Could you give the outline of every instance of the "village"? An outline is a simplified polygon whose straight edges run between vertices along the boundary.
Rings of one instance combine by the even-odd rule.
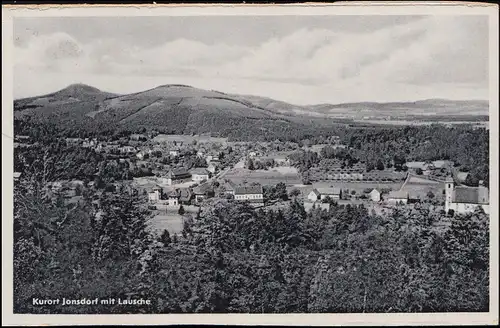
[[[113,141],[100,141],[93,139],[67,138],[66,143],[74,146],[88,148],[105,155],[107,159],[125,163],[135,175],[128,183],[139,190],[144,199],[144,203],[154,214],[151,224],[152,229],[159,232],[165,229],[178,234],[182,229],[184,214],[196,213],[208,199],[234,199],[264,210],[282,206],[293,200],[301,202],[307,211],[317,208],[328,210],[330,206],[361,205],[380,214],[400,206],[414,206],[421,203],[426,203],[438,210],[460,214],[469,213],[481,206],[486,213],[489,213],[488,189],[482,183],[477,187],[463,186],[467,173],[456,170],[452,161],[440,160],[428,162],[409,161],[404,163],[402,169],[390,168],[368,168],[365,163],[359,162],[350,165],[339,159],[321,158],[323,148],[346,150],[347,146],[339,143],[338,137],[332,136],[325,144],[300,146],[289,142],[258,143],[242,142],[229,142],[225,139],[207,136],[132,134]],[[79,199],[82,181],[62,181],[49,184],[52,191],[64,191],[67,199]],[[296,162],[296,155],[305,152],[316,153],[320,159],[317,164],[301,172]],[[29,146],[29,140],[19,135],[15,147]]]

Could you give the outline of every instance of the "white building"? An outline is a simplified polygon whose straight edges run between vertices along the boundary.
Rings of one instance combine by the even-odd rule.
[[[328,197],[334,200],[338,200],[341,198],[342,192],[340,188],[315,188],[309,193],[308,197],[307,197],[310,201],[315,202],[319,200],[322,200]]]
[[[196,168],[192,170],[191,171],[192,181],[199,182],[208,180],[210,177],[210,173],[207,169],[203,168]]]
[[[177,150],[170,150],[169,153],[169,155],[175,157],[179,156],[179,151]]]
[[[455,213],[464,214],[474,212],[478,207],[482,207],[485,213],[489,213],[489,190],[484,186],[483,181],[480,181],[480,185],[477,187],[455,186],[453,178],[448,177],[445,182],[445,211],[453,210]]]
[[[254,205],[264,205],[263,193],[263,189],[261,185],[247,185],[243,186],[236,186],[234,189],[234,196],[235,200],[244,201],[248,201]]]
[[[158,202],[162,198],[162,194],[163,192],[161,187],[157,186],[156,185],[148,194],[148,198],[149,202],[154,203]]]
[[[381,199],[381,193],[377,189],[373,189],[369,194],[370,199],[374,202],[379,202]]]
[[[408,192],[404,191],[391,191],[387,196],[387,203],[392,204],[407,204],[409,199],[409,195]]]

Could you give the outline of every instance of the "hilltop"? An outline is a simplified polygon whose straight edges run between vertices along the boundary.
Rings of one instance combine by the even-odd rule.
[[[68,130],[94,132],[96,131],[154,129],[167,133],[191,134],[210,133],[221,136],[262,136],[271,137],[289,133],[293,134],[300,130],[301,136],[316,132],[319,127],[330,128],[337,124],[346,123],[345,119],[356,120],[370,115],[378,117],[390,116],[441,115],[488,115],[488,103],[477,101],[457,101],[437,99],[403,103],[376,103],[324,104],[309,106],[300,106],[260,96],[226,94],[219,91],[199,89],[191,86],[175,84],[163,85],[145,91],[122,95],[102,91],[94,87],[82,84],[74,84],[54,93],[14,101],[15,116],[19,118],[27,115],[39,121],[54,123]]]

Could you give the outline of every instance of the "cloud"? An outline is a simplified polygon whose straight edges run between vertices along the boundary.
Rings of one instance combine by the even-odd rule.
[[[199,79],[204,84],[214,80],[240,81],[240,85],[248,87],[250,82],[266,85],[265,81],[289,86],[291,92],[306,98],[308,93],[327,98],[328,90],[333,94],[355,90],[359,96],[368,95],[373,98],[360,100],[377,100],[394,96],[394,89],[407,95],[406,89],[415,89],[414,95],[430,95],[433,89],[436,97],[448,97],[454,87],[457,91],[464,92],[465,88],[481,88],[482,95],[487,88],[488,74],[488,49],[487,20],[474,17],[433,16],[368,32],[343,32],[322,28],[302,28],[288,35],[272,38],[256,46],[243,46],[220,43],[210,44],[181,38],[145,49],[117,39],[99,38],[85,44],[66,33],[36,35],[16,47],[15,77],[22,79],[24,75],[60,73],[73,74],[75,78],[92,75],[105,75],[119,78],[136,76],[138,80],[147,77],[178,78],[180,84],[189,79]],[[265,90],[260,93],[273,97],[272,90]],[[302,99],[302,103],[314,103],[316,99]],[[242,89],[239,93],[249,93]],[[333,95],[331,101],[336,102]]]

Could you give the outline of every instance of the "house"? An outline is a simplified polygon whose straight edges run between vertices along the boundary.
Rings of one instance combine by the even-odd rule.
[[[192,170],[191,169],[192,181],[194,181],[199,182],[208,180],[210,177],[210,173],[207,169],[203,168],[196,168]]]
[[[335,200],[339,200],[341,198],[342,192],[340,188],[316,188],[311,191],[307,197],[310,201],[315,202],[319,200],[322,200],[328,197]]]
[[[369,194],[370,199],[374,202],[379,202],[381,199],[381,193],[377,189],[373,189]]]
[[[219,161],[219,155],[215,154],[217,155],[207,155],[206,158],[206,162],[209,163],[214,162],[215,160],[215,162]]]
[[[179,196],[180,196],[177,190],[172,190],[172,191],[168,193],[167,198],[168,196],[168,206],[178,206],[179,204]]]
[[[130,139],[136,141],[146,141],[147,139],[146,135],[142,134],[132,134],[131,136],[130,134]]]
[[[234,189],[234,196],[235,200],[244,201],[249,201],[252,205],[257,206],[264,206],[263,191],[262,185],[258,184],[255,185],[250,185],[236,186]]]
[[[478,207],[482,207],[485,213],[489,213],[489,191],[487,187],[485,187],[483,181],[480,182],[478,187],[456,186],[455,185],[453,178],[449,177],[445,181],[445,211],[453,210],[455,213],[464,214],[474,212]]]
[[[66,138],[65,140],[67,144],[72,145],[78,145],[82,143],[82,139],[78,138]]]
[[[416,171],[416,170],[420,169],[423,171],[427,170],[432,165],[428,163],[423,161],[413,161],[411,162],[406,162],[406,164],[405,164],[408,168],[409,169]]]
[[[195,199],[196,203],[199,203],[206,199],[213,197],[214,197],[214,192],[213,188],[210,183],[206,183],[194,188],[193,187],[193,192]]]
[[[14,136],[14,140],[20,142],[28,142],[30,138],[29,136],[25,135],[16,135],[18,136]]]
[[[217,171],[218,167],[218,162],[210,162],[210,163],[207,168],[208,171],[213,174]]]
[[[448,160],[437,160],[432,162],[432,168],[436,169],[449,168],[453,166],[453,162]]]
[[[122,153],[131,153],[136,151],[135,147],[129,146],[122,146],[124,147],[120,147],[119,150]]]
[[[21,172],[14,172],[13,176],[14,180],[14,181],[18,181],[21,175]]]
[[[148,199],[150,203],[155,203],[161,200],[162,199],[163,191],[161,187],[157,186],[156,186],[152,188],[152,189],[148,194]]]
[[[169,155],[173,157],[178,157],[179,155],[179,150],[175,149],[169,151]]]
[[[177,190],[177,193],[179,197],[178,200],[179,204],[182,204],[189,205],[193,197],[193,193],[190,188],[182,188]]]
[[[407,204],[409,199],[409,195],[408,192],[404,191],[390,191],[386,198],[388,204]]]
[[[234,196],[235,194],[235,186],[228,180],[223,184],[221,189],[225,190],[224,191],[224,194],[228,195],[229,194]]]
[[[191,175],[188,171],[183,168],[176,168],[178,169],[174,169],[169,172],[164,180],[165,180],[166,184],[171,185],[175,184],[179,184],[191,181]]]

